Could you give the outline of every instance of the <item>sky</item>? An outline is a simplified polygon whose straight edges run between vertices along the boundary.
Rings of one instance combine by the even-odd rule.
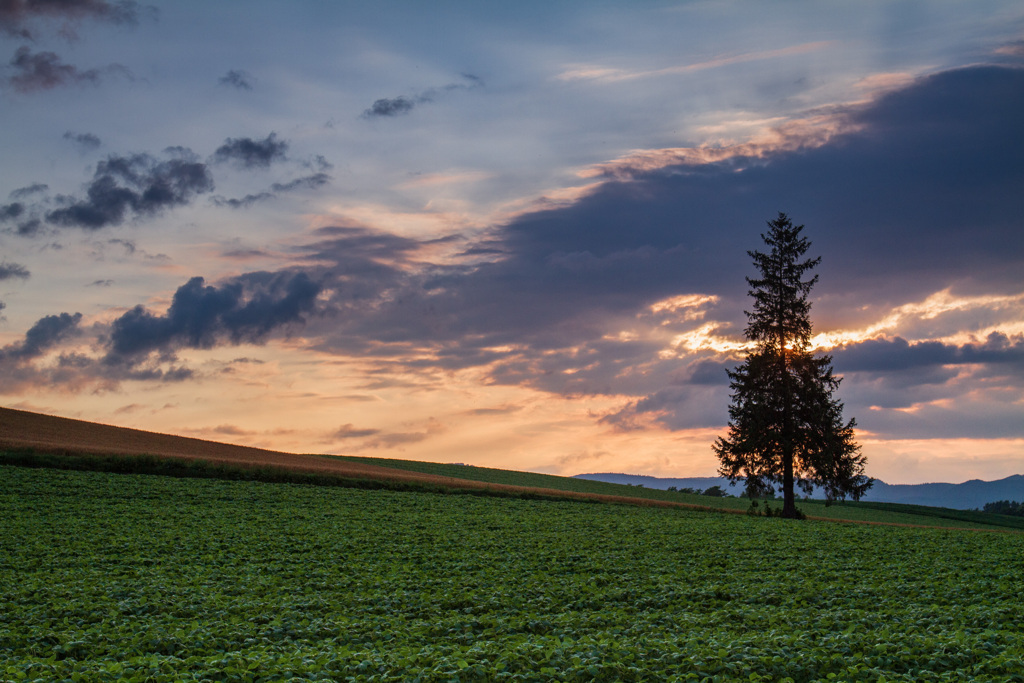
[[[1020,2],[518,2],[175,2],[3,0],[0,17],[0,406],[278,450],[448,462],[561,474],[620,472],[668,477],[715,476],[718,466],[710,444],[727,429],[729,393],[727,370],[742,362],[752,251],[780,211],[805,228],[820,279],[811,294],[815,350],[832,357],[846,418],[855,418],[869,476],[893,483],[996,479],[1024,472],[1024,10]]]

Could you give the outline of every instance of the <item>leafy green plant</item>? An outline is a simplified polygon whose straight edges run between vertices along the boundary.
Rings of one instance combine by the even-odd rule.
[[[652,508],[331,487],[0,466],[0,680],[163,681],[195,680],[565,681],[718,680],[1019,680],[1024,666],[1024,580],[1016,566],[1024,550],[1024,535],[806,522]]]

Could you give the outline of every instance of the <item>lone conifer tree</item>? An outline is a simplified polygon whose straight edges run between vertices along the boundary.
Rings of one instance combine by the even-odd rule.
[[[812,327],[809,318],[810,304],[806,298],[819,277],[804,278],[821,260],[803,258],[811,243],[800,234],[804,226],[794,226],[783,212],[776,220],[768,222],[769,232],[761,236],[771,252],[748,251],[761,277],[747,280],[754,303],[753,311],[747,311],[748,325],[744,334],[756,345],[739,367],[729,373],[732,389],[728,438],[719,437],[713,447],[721,463],[719,473],[734,482],[744,477],[747,495],[752,497],[774,492],[776,484],[781,484],[784,517],[801,517],[795,506],[794,482],[809,494],[815,485],[823,488],[828,501],[850,497],[858,500],[874,482],[863,474],[866,459],[854,439],[855,420],[843,423],[843,404],[831,396],[842,380],[833,375],[830,356],[815,357],[809,349]]]

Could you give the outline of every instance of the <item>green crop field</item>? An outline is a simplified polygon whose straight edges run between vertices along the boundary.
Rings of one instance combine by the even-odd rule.
[[[1,466],[0,471],[0,681],[276,681],[280,680],[395,681],[973,680],[1024,681],[1024,534],[791,521],[673,509],[55,470]]]
[[[651,500],[669,501],[730,511],[745,510],[750,506],[750,500],[738,497],[714,497],[544,474],[453,464],[448,464],[355,456],[339,456],[345,459],[393,468],[490,483],[616,496],[627,496]],[[798,507],[809,516],[846,521],[863,521],[880,523],[987,529],[1015,529],[1024,531],[1024,519],[981,512],[890,503],[856,503],[848,501],[826,505],[824,501],[807,500],[799,502]],[[781,501],[772,501],[768,504],[777,509],[781,507]]]

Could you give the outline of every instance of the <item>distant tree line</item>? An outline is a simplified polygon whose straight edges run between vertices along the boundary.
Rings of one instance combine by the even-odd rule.
[[[697,488],[670,486],[666,490],[673,492],[677,492],[686,494],[701,495],[716,497],[733,497],[718,485],[715,485],[703,490]]]
[[[986,503],[981,510],[984,512],[1024,517],[1024,502],[1017,502],[1006,500]]]

